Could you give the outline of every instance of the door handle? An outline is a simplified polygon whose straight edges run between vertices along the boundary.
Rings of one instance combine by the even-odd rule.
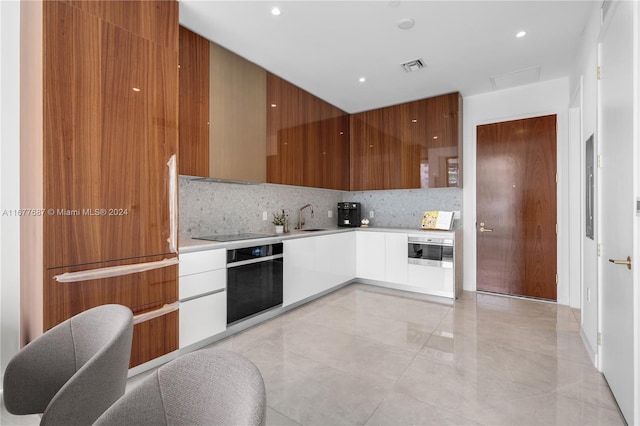
[[[626,260],[621,260],[609,259],[609,263],[610,262],[617,265],[627,265],[628,270],[632,270],[631,265],[632,264],[630,255],[628,256]]]
[[[485,227],[485,223],[480,223],[480,232],[484,233],[485,232],[492,232],[493,230],[493,229]]]

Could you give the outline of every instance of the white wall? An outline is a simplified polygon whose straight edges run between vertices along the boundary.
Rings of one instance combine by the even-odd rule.
[[[581,98],[582,132],[581,158],[585,159],[585,142],[592,135],[596,135],[594,150],[598,153],[597,124],[597,41],[600,30],[600,3],[596,2],[594,6],[584,33],[582,41],[576,56],[575,67],[570,79],[572,93],[577,92]],[[598,224],[597,209],[596,209],[594,240],[586,238],[584,226],[581,231],[583,248],[582,271],[581,331],[586,347],[595,365],[597,358],[598,308],[598,258],[597,254]],[[584,207],[585,203],[584,198],[581,198],[581,218],[585,215]],[[585,176],[584,161],[580,161],[580,175]],[[596,181],[598,172],[596,167]],[[596,206],[598,201],[596,192]]]
[[[19,350],[19,304],[20,280],[19,271],[20,257],[19,217],[5,215],[5,210],[17,209],[20,205],[19,170],[19,106],[20,102],[19,91],[19,78],[20,3],[16,1],[0,1],[0,84],[0,367],[3,374],[6,365],[10,359]]]
[[[568,126],[569,78],[563,78],[464,98],[463,138],[464,166],[465,170],[463,194],[464,215],[463,215],[464,241],[464,290],[474,291],[476,287],[476,173],[476,129],[477,125],[552,114],[557,114],[558,133],[557,140],[557,157],[559,180],[557,195],[558,221],[559,225],[558,244],[558,304],[569,304],[568,241],[569,230],[568,203]]]

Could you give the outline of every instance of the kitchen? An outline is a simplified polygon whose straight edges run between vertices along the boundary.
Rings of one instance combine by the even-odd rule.
[[[313,219],[307,218],[307,227],[334,227],[336,216],[335,206],[342,201],[361,201],[365,215],[373,210],[372,226],[396,227],[413,229],[418,227],[422,212],[433,209],[439,210],[462,211],[462,229],[475,229],[474,207],[474,161],[464,161],[465,179],[463,187],[431,190],[373,191],[343,193],[339,191],[299,188],[290,188],[284,191],[280,186],[260,185],[244,185],[193,180],[186,177],[180,177],[180,237],[204,235],[215,233],[235,233],[239,231],[271,232],[270,220],[263,220],[263,211],[269,215],[284,208],[295,218],[297,210],[306,203],[314,203],[316,214]],[[570,91],[575,87],[568,77],[561,78],[488,94],[465,97],[463,138],[465,159],[474,158],[475,125],[499,117],[518,117],[538,113],[556,113],[559,118],[559,141],[568,141],[569,137],[567,105]],[[559,303],[580,307],[580,281],[577,292],[569,285],[568,259],[570,253],[566,248],[559,251]],[[465,258],[465,290],[474,290],[475,266],[473,256],[468,255],[476,250],[474,232],[464,232]],[[569,203],[560,203],[558,217],[560,229],[569,229],[573,223],[569,219]],[[559,199],[566,200],[571,192],[569,179],[564,179],[567,169],[560,168]],[[559,165],[568,164],[571,157],[568,144],[559,144]],[[560,246],[566,247],[570,244],[566,234],[558,236]],[[587,337],[594,340],[595,333],[588,330]],[[3,296],[3,316],[5,311],[4,304],[8,299]],[[333,218],[328,217],[329,210],[333,210]],[[583,327],[596,327],[591,322]],[[246,224],[250,224],[251,229],[246,229]]]

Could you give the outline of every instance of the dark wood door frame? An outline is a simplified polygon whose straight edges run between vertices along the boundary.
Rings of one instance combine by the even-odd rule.
[[[557,185],[556,181],[557,149],[556,115],[544,116],[477,126],[477,217],[477,290],[552,300],[557,300]]]

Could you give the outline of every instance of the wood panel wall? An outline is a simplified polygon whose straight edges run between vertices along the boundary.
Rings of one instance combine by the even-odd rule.
[[[44,116],[37,111],[43,111],[43,27],[34,23],[43,22],[43,5],[39,2],[20,2],[20,28],[21,36],[20,67],[21,71],[20,86],[21,99],[20,106],[20,164],[21,208],[43,208],[43,144]],[[44,215],[27,215],[20,219],[20,318],[20,343],[21,347],[42,333],[43,315],[43,303],[42,280],[44,273],[43,251]]]

